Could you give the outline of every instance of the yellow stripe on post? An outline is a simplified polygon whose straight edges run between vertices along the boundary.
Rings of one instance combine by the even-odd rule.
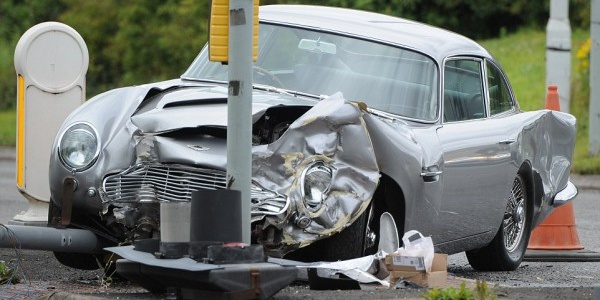
[[[17,166],[16,175],[17,185],[19,189],[23,189],[24,187],[25,168],[24,164],[25,156],[25,148],[24,150],[25,137],[25,84],[23,76],[19,74],[18,77],[17,100]]]
[[[229,0],[211,0],[211,8],[209,30],[209,60],[211,61],[228,63],[228,50],[229,28]],[[259,21],[259,0],[254,0],[253,17],[253,61],[256,61],[258,56]]]
[[[258,49],[259,27],[259,0],[254,0],[253,21],[253,61],[257,62],[258,53]]]
[[[228,47],[229,25],[229,0],[212,0],[211,5],[211,10],[209,30],[209,60],[217,62],[228,62]]]

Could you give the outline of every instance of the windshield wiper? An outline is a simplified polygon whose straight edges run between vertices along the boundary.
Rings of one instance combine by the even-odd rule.
[[[273,86],[262,84],[258,84],[257,83],[253,84],[254,88],[270,92],[274,92],[291,96],[304,96],[314,98],[321,100],[325,98],[326,98],[326,96],[322,96],[301,92],[290,90],[279,88]]]
[[[255,83],[253,84],[253,88],[254,88],[270,92],[274,92],[291,96],[294,96],[294,94],[293,94],[288,91],[284,89],[278,88],[273,86],[262,84]]]

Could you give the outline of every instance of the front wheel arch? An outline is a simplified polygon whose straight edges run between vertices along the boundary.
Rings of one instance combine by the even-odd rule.
[[[317,241],[306,247],[298,249],[286,255],[285,258],[303,261],[329,261],[346,260],[376,253],[379,240],[379,218],[385,212],[389,212],[393,216],[396,223],[397,229],[400,235],[404,232],[404,219],[405,205],[403,192],[394,180],[382,173],[379,184],[373,196],[369,207],[349,226],[340,232],[332,236],[322,240]],[[375,233],[375,240],[371,243],[367,242],[367,235],[369,231]]]

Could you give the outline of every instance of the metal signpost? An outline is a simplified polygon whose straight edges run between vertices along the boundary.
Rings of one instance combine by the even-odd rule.
[[[211,12],[209,46],[209,60],[228,64],[228,80],[229,84],[228,103],[227,150],[227,183],[228,189],[241,191],[242,237],[242,243],[250,244],[250,193],[251,171],[252,107],[252,86],[253,82],[252,69],[252,61],[256,60],[258,51],[258,0],[214,0],[211,5]]]
[[[561,111],[569,112],[570,99],[571,59],[571,30],[568,15],[568,0],[550,0],[550,18],[547,25],[546,49],[546,86],[551,85],[557,85]]]
[[[229,10],[229,22],[230,26],[229,33],[229,69],[228,73],[229,79],[228,109],[227,144],[227,175],[228,185],[232,189],[241,191],[242,221],[242,242],[250,245],[250,192],[251,170],[252,120],[252,86],[253,82],[252,71],[253,43],[253,22],[254,0],[231,0]]]
[[[591,40],[592,44],[590,56],[590,93],[589,128],[589,155],[600,155],[600,89],[597,85],[600,80],[600,0],[592,0],[591,5]]]
[[[16,47],[14,60],[17,77],[17,156],[16,180],[19,191],[26,197],[29,203],[28,211],[14,217],[13,222],[20,223],[39,223],[46,224],[48,216],[48,203],[50,199],[50,193],[48,181],[50,154],[54,139],[60,126],[69,113],[85,101],[85,77],[89,62],[88,49],[81,36],[73,29],[65,24],[54,22],[47,22],[36,25],[23,34]]]

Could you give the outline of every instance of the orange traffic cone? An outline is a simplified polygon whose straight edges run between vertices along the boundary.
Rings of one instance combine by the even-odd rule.
[[[559,100],[558,87],[555,85],[548,85],[548,89],[546,97],[546,103],[545,108],[551,110],[560,111],[560,104]]]
[[[580,243],[576,228],[573,205],[573,201],[556,209],[540,224],[532,231],[527,250],[524,260],[535,261],[567,261],[597,259],[598,255],[592,255],[588,252],[575,251],[585,248]],[[546,108],[548,109],[560,111],[559,97],[556,85],[549,85],[546,100]],[[557,251],[555,250],[574,250],[572,251]],[[551,250],[549,251],[538,251],[540,250]]]
[[[574,215],[573,202],[570,202],[556,209],[540,224],[532,231],[529,243],[528,249],[537,250],[577,250],[585,248],[580,243],[576,227]]]

